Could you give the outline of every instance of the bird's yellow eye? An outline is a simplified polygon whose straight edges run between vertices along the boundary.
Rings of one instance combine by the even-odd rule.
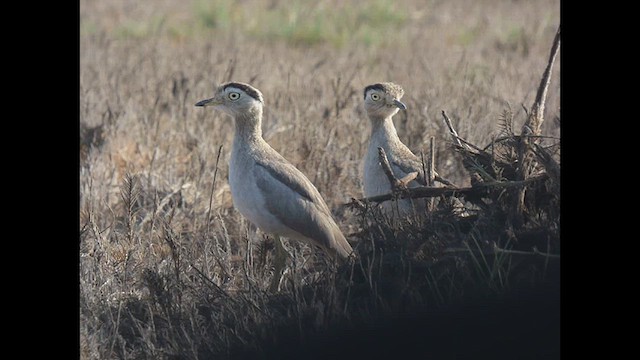
[[[236,92],[231,92],[228,94],[228,98],[233,101],[238,100],[240,98],[240,94]]]
[[[371,99],[375,101],[381,100],[380,99],[380,95],[375,93],[371,94]]]

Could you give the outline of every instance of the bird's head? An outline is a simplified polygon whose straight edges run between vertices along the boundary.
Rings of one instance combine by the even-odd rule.
[[[203,106],[201,107],[212,106],[234,117],[250,113],[261,114],[262,108],[264,102],[262,94],[259,90],[246,83],[234,82],[229,82],[221,85],[217,88],[214,97],[197,102],[194,106]]]
[[[401,109],[406,111],[406,105],[399,100],[404,96],[404,91],[401,86],[390,82],[384,82],[366,86],[364,90],[364,107],[369,117],[380,118],[378,117],[386,118],[394,115]]]

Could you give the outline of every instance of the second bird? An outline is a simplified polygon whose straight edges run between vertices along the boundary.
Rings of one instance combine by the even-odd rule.
[[[368,147],[364,159],[364,193],[366,197],[381,195],[390,193],[392,189],[389,181],[380,164],[378,152],[378,146],[383,148],[395,177],[400,179],[413,172],[419,172],[416,178],[407,185],[413,187],[424,185],[424,173],[421,160],[399,139],[392,117],[400,110],[406,110],[406,106],[400,100],[404,94],[403,87],[390,82],[384,82],[366,86],[364,90],[364,107],[371,124],[371,133]],[[397,208],[400,216],[405,216],[415,211],[417,213],[424,212],[426,205],[424,199],[398,199]],[[394,202],[386,201],[381,204],[384,210],[388,214],[396,213]]]
[[[351,255],[352,248],[334,220],[328,207],[316,188],[307,177],[269,145],[263,138],[261,127],[264,100],[261,92],[247,83],[229,82],[219,86],[213,98],[198,102],[195,106],[211,106],[224,112],[235,119],[235,131],[229,167],[229,180],[234,206],[242,215],[264,232],[275,235],[277,248],[276,269],[272,290],[276,290],[284,265],[284,256],[280,236],[308,242],[323,249],[334,258],[345,259]]]

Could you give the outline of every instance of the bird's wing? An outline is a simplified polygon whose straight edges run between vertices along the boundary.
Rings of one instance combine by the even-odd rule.
[[[300,171],[291,164],[285,161],[270,162],[266,161],[259,161],[254,171],[258,188],[263,192],[268,210],[285,225],[308,238],[315,240],[321,246],[335,251],[336,243],[347,242],[333,219],[329,209],[316,188]]]
[[[414,179],[421,185],[426,185],[424,178],[424,173],[422,163],[420,159],[407,148],[399,148],[393,153],[389,159],[390,164],[396,178],[400,179],[412,172],[418,172],[418,176]]]
[[[400,179],[412,172],[418,172],[418,176],[414,180],[423,186],[427,186],[425,180],[423,164],[421,159],[410,151],[407,147],[402,147],[395,152],[389,160],[396,178]],[[446,185],[455,186],[448,180],[440,176],[437,171],[434,171],[435,180]]]
[[[265,191],[269,183],[274,183],[274,180],[280,183],[294,193],[318,207],[323,212],[330,214],[328,207],[319,193],[317,189],[299,169],[285,160],[276,162],[258,161],[256,166],[258,183],[260,188],[265,187]]]

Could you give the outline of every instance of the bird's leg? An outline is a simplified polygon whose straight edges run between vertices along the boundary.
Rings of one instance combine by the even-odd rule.
[[[288,254],[282,243],[280,236],[276,235],[275,238],[275,250],[274,268],[275,266],[274,275],[270,287],[270,292],[277,292],[279,289],[283,271],[285,267],[286,263],[287,255]]]

